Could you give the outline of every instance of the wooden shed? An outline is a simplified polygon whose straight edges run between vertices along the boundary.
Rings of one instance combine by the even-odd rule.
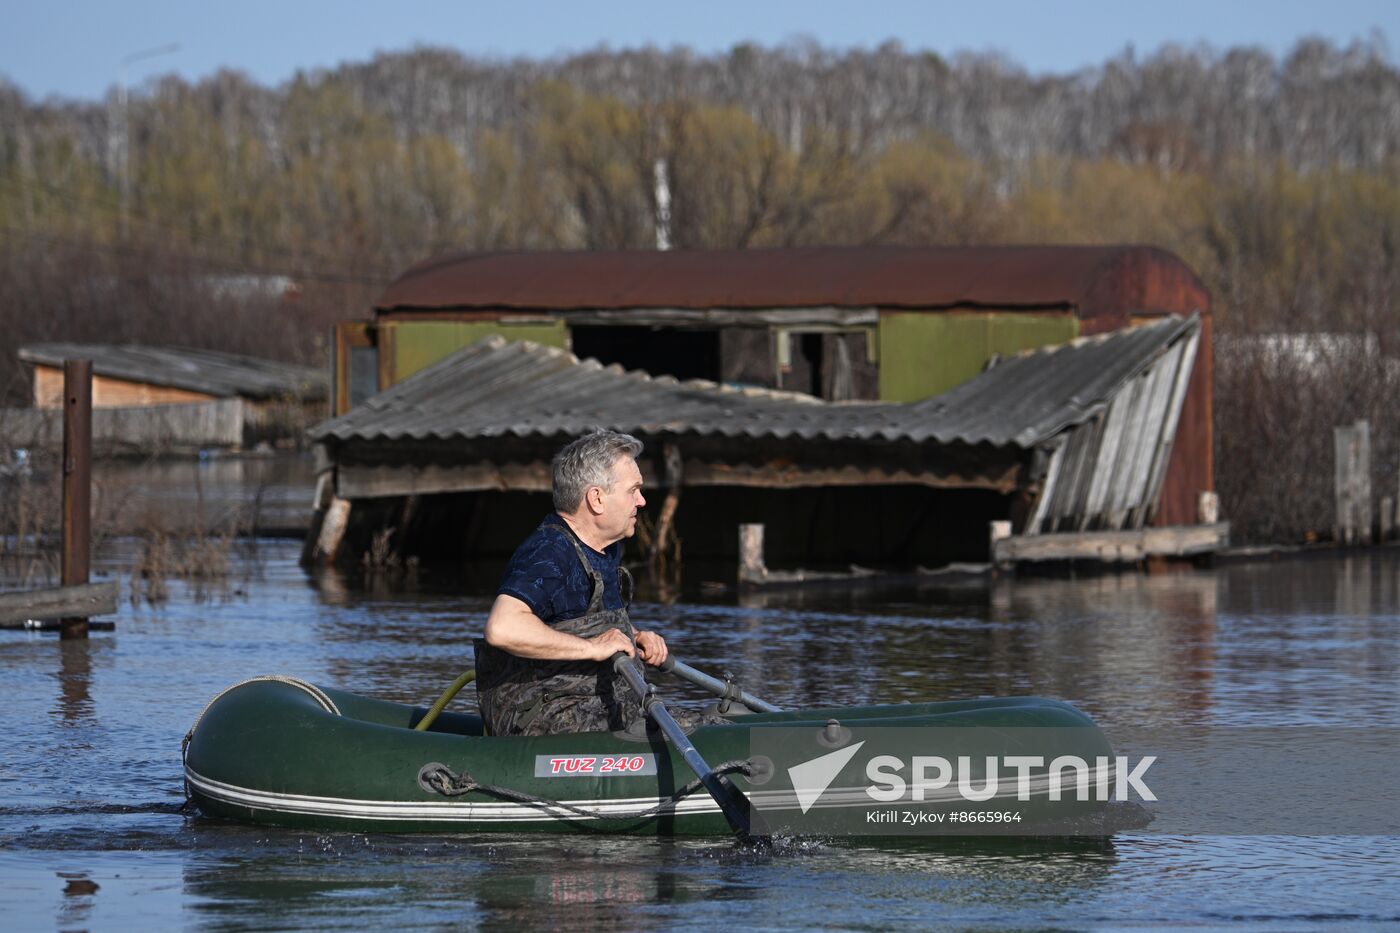
[[[407,270],[380,296],[370,320],[342,323],[336,334],[334,414],[343,414],[365,399],[488,335],[530,341],[629,369],[732,386],[796,391],[831,401],[912,402],[938,395],[966,382],[999,358],[1174,315],[1199,315],[1200,335],[1154,522],[1161,525],[1193,524],[1200,493],[1213,490],[1211,299],[1191,267],[1168,251],[1148,246],[1126,246],[886,247],[697,251],[504,252],[466,253],[433,259]]]
[[[1201,317],[1175,315],[1008,356],[952,389],[918,402],[826,401],[801,393],[630,371],[533,342],[487,336],[389,387],[346,413],[313,427],[320,477],[305,559],[394,565],[399,558],[466,560],[468,568],[504,558],[550,506],[550,458],[564,443],[599,425],[635,434],[647,445],[639,462],[654,507],[641,527],[644,550],[657,560],[677,534],[685,541],[685,559],[735,564],[739,525],[767,527],[767,556],[782,573],[755,570],[759,581],[803,579],[853,566],[908,569],[971,560],[1006,562],[1083,559],[1116,562],[1214,552],[1228,539],[1222,523],[1159,527],[1163,489],[1202,337]]]
[[[46,416],[63,409],[63,366],[66,359],[90,359],[93,365],[94,440],[103,448],[158,450],[175,448],[238,447],[265,441],[298,441],[305,426],[322,415],[327,395],[327,375],[316,368],[236,354],[194,348],[124,344],[41,343],[20,347],[19,358],[33,370],[33,431],[44,436],[55,433]]]

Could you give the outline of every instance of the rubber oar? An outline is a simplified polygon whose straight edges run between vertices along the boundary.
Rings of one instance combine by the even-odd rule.
[[[672,673],[691,683],[695,684],[714,693],[722,699],[738,702],[752,710],[763,713],[782,712],[781,708],[762,700],[743,690],[731,681],[720,680],[669,656],[657,669],[667,673]]]
[[[716,775],[656,694],[654,686],[648,683],[634,661],[620,651],[613,660],[615,670],[624,678],[641,700],[642,709],[680,752],[686,763],[696,775],[718,805],[742,845],[754,845],[771,835],[759,814],[755,812],[747,798],[731,783]]]

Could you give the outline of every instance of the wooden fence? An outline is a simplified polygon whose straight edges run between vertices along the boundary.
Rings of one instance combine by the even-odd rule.
[[[141,407],[97,408],[92,411],[93,446],[116,451],[149,452],[183,448],[234,447],[244,443],[245,402],[238,397],[208,402]],[[0,409],[0,447],[60,448],[63,441],[63,409]]]

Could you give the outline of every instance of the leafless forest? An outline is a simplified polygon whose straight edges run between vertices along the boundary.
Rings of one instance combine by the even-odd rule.
[[[303,76],[271,89],[230,71],[194,85],[170,77],[98,103],[30,100],[0,77],[0,383],[14,399],[22,384],[13,348],[38,339],[158,340],[317,362],[331,321],[362,316],[380,287],[407,264],[439,251],[467,248],[598,248],[654,245],[654,164],[663,159],[672,196],[671,242],[678,247],[753,247],[809,244],[1151,242],[1176,251],[1202,274],[1217,300],[1217,474],[1224,511],[1243,540],[1295,540],[1331,530],[1331,425],[1369,416],[1381,491],[1394,491],[1400,455],[1390,404],[1400,386],[1400,72],[1381,39],[1344,47],[1306,39],[1281,59],[1257,49],[1165,48],[1064,76],[1030,76],[1013,62],[984,54],[942,58],[888,44],[872,51],[740,46],[714,57],[677,50],[598,51],[549,61],[476,60],[429,47]],[[1317,345],[1258,338],[1276,333],[1346,335]]]

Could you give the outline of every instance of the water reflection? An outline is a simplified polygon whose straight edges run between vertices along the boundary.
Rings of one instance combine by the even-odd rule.
[[[701,893],[685,883],[673,867],[675,849],[671,842],[646,841],[640,846],[616,840],[564,841],[542,839],[509,847],[507,852],[497,852],[472,883],[483,922],[493,929],[539,928],[560,929],[578,925],[585,917],[587,926],[614,929],[653,929],[669,923],[649,907],[696,901]],[[648,858],[639,860],[639,848]]]
[[[585,837],[575,840],[552,837],[500,837],[487,841],[457,837],[372,837],[346,834],[300,835],[271,831],[259,843],[260,853],[198,860],[185,871],[185,897],[198,904],[208,928],[237,927],[251,915],[274,927],[292,929],[309,925],[373,927],[370,910],[408,911],[415,925],[450,923],[514,930],[576,926],[645,930],[664,923],[652,908],[699,898],[701,891],[688,885],[675,871],[675,845],[667,841]]]
[[[949,916],[1006,918],[1033,901],[1038,911],[1091,902],[1113,878],[1121,862],[1113,842],[1078,839],[1047,840],[977,839],[785,842],[770,851],[742,851],[726,841],[596,837],[504,836],[494,838],[315,835],[266,831],[256,841],[235,828],[202,831],[211,855],[193,858],[184,873],[184,893],[207,929],[238,928],[257,918],[257,926],[280,928],[374,926],[378,914],[412,926],[456,925],[505,930],[573,928],[624,930],[723,926],[856,928],[889,925],[895,916],[932,921]]]
[[[1111,840],[1086,838],[1018,839],[992,839],[964,838],[935,840],[904,839],[876,845],[865,843],[850,848],[850,858],[877,881],[878,887],[865,891],[868,897],[892,896],[906,898],[910,889],[921,884],[937,886],[941,902],[950,909],[1000,910],[1032,899],[1046,911],[1094,899],[1100,887],[1112,881],[1120,862],[1115,844]]]
[[[63,881],[62,896],[56,922],[59,929],[70,929],[75,926],[84,925],[90,921],[94,903],[94,896],[101,887],[83,872],[73,872],[61,871],[56,873],[59,879]]]
[[[1002,624],[1006,638],[1024,658],[1025,683],[1028,691],[1072,698],[1098,711],[1122,710],[1124,696],[1133,694],[1132,717],[1141,722],[1207,719],[1214,703],[1213,674],[1216,662],[1217,615],[1228,588],[1228,578],[1217,573],[1190,571],[1162,575],[1119,574],[1075,580],[1011,579],[998,581],[991,591],[989,621]]]
[[[106,499],[120,501],[120,517],[137,522],[152,516],[164,516],[163,523],[179,524],[193,522],[214,525],[237,521],[263,528],[304,528],[309,522],[315,479],[314,461],[308,453],[280,453],[263,456],[241,455],[201,460],[159,459],[141,461],[101,459],[94,464],[94,484]]]
[[[59,657],[59,668],[55,676],[59,685],[58,715],[67,725],[76,725],[95,716],[91,694],[92,672],[92,655],[94,650],[101,650],[99,641],[90,638],[78,640],[59,640],[54,645]]]

